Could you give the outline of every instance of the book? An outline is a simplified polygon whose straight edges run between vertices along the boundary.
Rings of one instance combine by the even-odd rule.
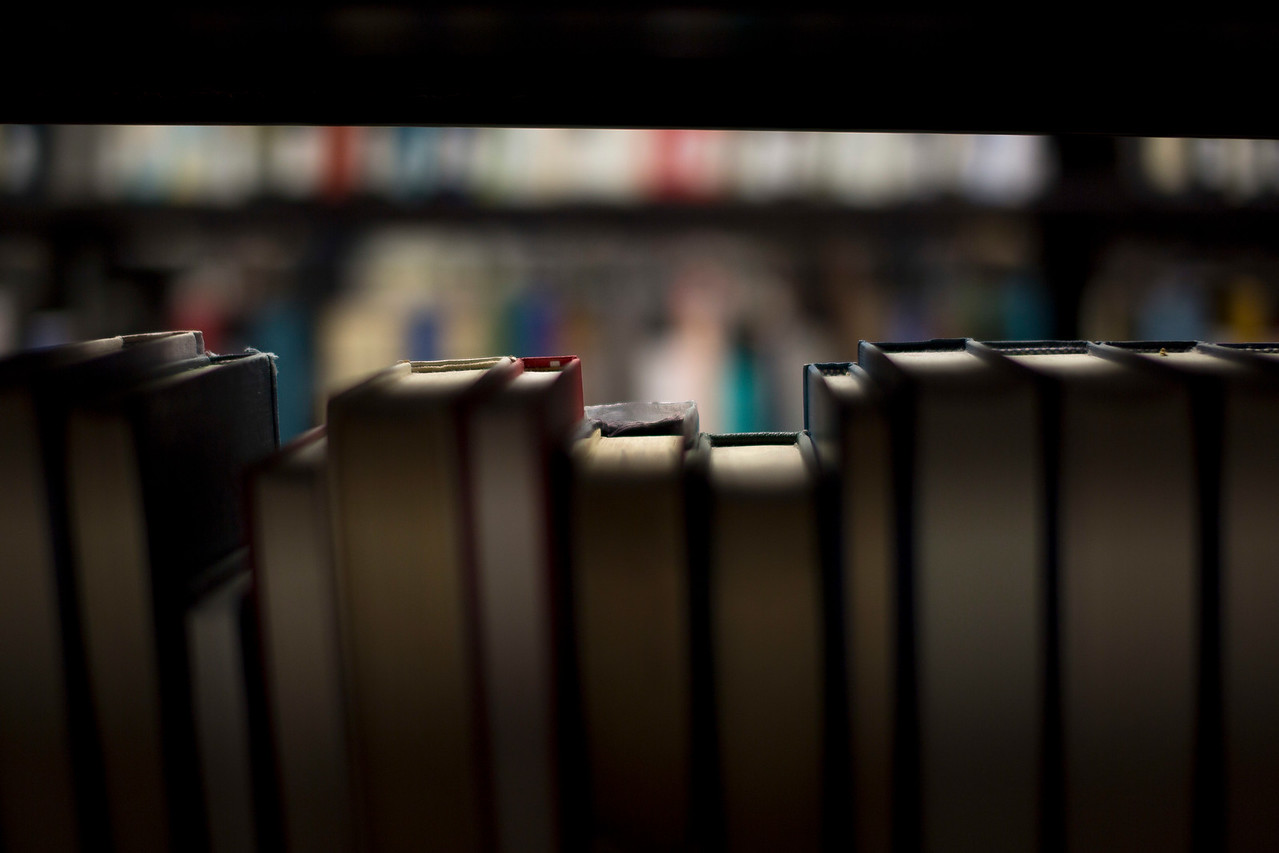
[[[7,698],[0,706],[0,832],[11,851],[66,849],[101,843],[106,832],[99,747],[88,700],[79,615],[72,582],[64,483],[67,410],[82,394],[122,388],[171,363],[200,356],[204,347],[199,332],[173,332],[115,337],[22,353],[0,361],[0,470],[5,473],[5,487],[0,492],[0,563],[6,570],[6,587],[0,602],[0,685]]]
[[[274,361],[268,354],[251,352],[233,356],[207,356],[204,362],[101,399],[79,401],[70,414],[67,431],[67,493],[76,591],[81,610],[90,693],[101,737],[111,838],[117,849],[204,850],[207,840],[189,688],[189,663],[184,621],[193,582],[202,572],[244,544],[242,481],[247,467],[277,449]]]
[[[1196,349],[1238,366],[1225,389],[1220,410],[1222,447],[1220,461],[1218,546],[1219,550],[1220,685],[1224,748],[1222,774],[1224,847],[1235,851],[1265,847],[1279,830],[1276,806],[1279,802],[1279,743],[1272,722],[1279,711],[1279,686],[1272,666],[1279,643],[1272,609],[1266,605],[1278,594],[1274,570],[1274,488],[1277,461],[1273,448],[1279,424],[1279,347],[1272,344],[1200,346]]]
[[[847,745],[832,743],[831,754],[848,767],[827,777],[832,810],[842,809],[848,816],[847,826],[834,828],[849,834],[847,842],[857,850],[891,850],[894,783],[893,746],[897,741],[896,663],[898,599],[896,494],[892,469],[893,443],[884,394],[859,365],[847,362],[806,364],[804,375],[804,422],[823,470],[835,480],[826,497],[828,528],[839,532],[836,548],[838,567],[831,648],[841,654],[827,677],[844,688],[841,710],[846,721]]]
[[[274,748],[274,766],[279,785],[281,821],[285,848],[293,852],[354,850],[354,821],[347,727],[338,592],[333,556],[328,473],[328,443],[325,427],[317,427],[296,438],[251,473],[249,486],[251,559],[263,647],[262,660]]]
[[[1034,385],[1014,371],[971,350],[962,339],[909,344],[860,343],[859,363],[884,391],[890,424],[897,536],[897,721],[894,841],[934,849],[952,846],[1031,848],[1037,843],[1045,632],[1042,523],[1045,518]]]
[[[212,853],[250,853],[258,849],[259,831],[256,810],[253,745],[250,729],[250,658],[254,647],[244,634],[252,628],[249,600],[250,579],[244,548],[213,566],[198,580],[185,617],[192,708],[209,849]]]
[[[479,664],[466,422],[470,408],[518,374],[523,366],[510,357],[436,362],[404,362],[330,398],[327,421],[331,499],[347,687],[357,815],[357,844],[368,850],[412,849],[429,839],[442,850],[478,850],[490,844]]]
[[[694,737],[698,739],[693,781],[697,796],[694,831],[700,844],[739,850],[820,850],[823,839],[824,672],[823,559],[817,512],[817,477],[809,438],[792,432],[728,435],[703,434],[689,463],[693,470],[692,517],[694,588],[691,592],[694,696]]]
[[[1266,601],[1272,599],[1271,567],[1274,465],[1270,447],[1279,424],[1275,392],[1279,390],[1279,351],[1272,345],[1218,345],[1190,342],[1127,342],[1111,347],[1180,377],[1191,396],[1195,487],[1198,509],[1198,651],[1195,747],[1195,842],[1202,849],[1253,849],[1265,846],[1279,828],[1274,811],[1279,799],[1279,742],[1272,733],[1270,721],[1279,707],[1279,691],[1269,669],[1279,642]]]
[[[1059,739],[1061,762],[1061,833],[1068,850],[1189,849],[1192,836],[1199,577],[1196,537],[1198,523],[1190,396],[1184,383],[1153,366],[1146,369],[1108,349],[1081,342],[1030,343],[1008,342],[988,345],[1036,377],[1041,389],[1047,452],[1045,478],[1049,490],[1051,571],[1059,659],[1054,677],[1058,682],[1060,731],[1047,736]]]
[[[575,356],[518,359],[522,371],[472,410],[467,425],[479,631],[484,708],[487,720],[496,845],[499,850],[555,850],[561,846],[563,798],[559,751],[562,626],[559,617],[559,546],[554,525],[560,506],[559,454],[572,429],[584,418],[581,364]]]
[[[567,560],[587,791],[588,842],[591,849],[676,850],[691,843],[692,702],[688,544],[683,459],[698,435],[697,407],[690,403],[627,403],[585,407],[588,433],[572,445]]]
[[[1133,364],[1138,369],[1157,370],[1182,383],[1191,401],[1188,420],[1193,446],[1193,469],[1196,516],[1195,540],[1197,548],[1195,572],[1197,610],[1193,616],[1197,639],[1194,707],[1192,844],[1197,850],[1221,847],[1225,806],[1222,703],[1220,594],[1221,550],[1221,496],[1227,396],[1252,371],[1240,360],[1218,358],[1189,341],[1106,342],[1100,346],[1110,357]]]

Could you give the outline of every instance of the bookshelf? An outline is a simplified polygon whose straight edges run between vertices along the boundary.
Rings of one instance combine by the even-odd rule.
[[[0,106],[0,122],[30,125],[59,123],[367,125],[753,128],[758,129],[1053,134],[1062,170],[1047,194],[1012,208],[953,198],[856,207],[811,200],[693,205],[663,202],[620,208],[571,202],[530,207],[440,200],[243,200],[180,203],[118,198],[53,203],[20,189],[0,203],[0,261],[5,283],[1,310],[36,318],[48,335],[75,334],[62,311],[71,304],[103,324],[175,315],[168,294],[224,289],[261,295],[291,294],[310,307],[344,288],[344,270],[369,230],[427,229],[410,233],[548,233],[551,253],[564,251],[557,232],[597,227],[644,238],[640,253],[675,232],[731,232],[737,239],[778,244],[792,261],[831,238],[836,269],[901,271],[894,260],[980,244],[968,229],[1009,233],[1018,250],[993,264],[980,256],[969,265],[969,284],[934,286],[951,300],[985,275],[1031,270],[1050,307],[1042,336],[1155,336],[1131,318],[1143,292],[1121,290],[1109,313],[1088,297],[1096,280],[1161,282],[1191,269],[1198,306],[1177,302],[1154,319],[1230,316],[1233,309],[1263,330],[1239,336],[1265,339],[1276,314],[1269,294],[1276,262],[1269,246],[1279,209],[1270,193],[1244,198],[1202,187],[1166,197],[1129,187],[1122,135],[1279,138],[1279,121],[1268,108],[1269,52],[1279,35],[1275,18],[1216,13],[1184,22],[1055,21],[1032,28],[992,24],[960,12],[902,15],[879,11],[831,14],[819,9],[704,5],[676,10],[650,4],[607,14],[553,7],[531,14],[500,4],[483,8],[394,3],[375,8],[327,3],[313,13],[221,3],[168,9],[147,20],[105,11],[67,21],[33,8],[7,14],[20,43],[0,57],[0,75],[25,84]],[[828,271],[803,264],[776,277],[779,292],[803,295]],[[228,343],[254,335],[243,314],[219,314]],[[69,80],[44,70],[71,58],[89,72]],[[908,267],[899,294],[911,300],[927,289]],[[225,248],[246,246],[246,262],[219,267]],[[1234,293],[1259,294],[1251,308],[1221,307]],[[867,238],[900,247],[862,258]],[[184,276],[183,251],[210,262]],[[642,276],[616,278],[619,291],[638,292]],[[795,361],[852,355],[846,352],[806,354]],[[491,246],[483,238],[467,243],[472,255]]]
[[[682,269],[711,264],[726,278],[732,306],[716,308],[727,333],[715,351],[753,384],[722,424],[727,428],[790,428],[798,403],[769,389],[794,386],[787,374],[760,376],[761,365],[841,358],[862,338],[903,339],[972,334],[984,338],[1141,338],[1266,339],[1279,318],[1269,294],[1279,264],[1267,243],[1279,212],[1279,161],[1273,141],[1157,139],[1075,134],[1049,137],[924,134],[410,127],[3,125],[0,136],[0,348],[140,329],[200,325],[214,348],[256,344],[279,352],[301,382],[295,402],[282,401],[287,436],[315,421],[314,401],[362,370],[410,350],[415,357],[525,349],[592,352],[591,401],[649,396],[709,397],[728,391],[645,385],[640,364],[679,322],[673,300]],[[387,348],[366,352],[357,366],[337,367],[325,330],[375,292]],[[537,301],[557,306],[550,317],[528,314]],[[386,279],[398,263],[416,283]],[[419,317],[387,326],[387,312]]]

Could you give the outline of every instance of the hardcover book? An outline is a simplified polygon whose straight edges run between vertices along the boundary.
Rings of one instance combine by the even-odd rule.
[[[1279,684],[1270,665],[1279,651],[1279,636],[1268,603],[1279,593],[1273,578],[1273,486],[1277,473],[1274,440],[1279,433],[1279,347],[1261,344],[1218,345],[1190,342],[1127,342],[1107,347],[1179,378],[1191,396],[1198,553],[1198,658],[1195,718],[1195,841],[1204,849],[1224,845],[1229,849],[1257,849],[1279,832],[1279,744],[1270,721],[1279,713]]]
[[[296,438],[251,473],[249,491],[252,556],[256,603],[262,639],[262,662],[274,747],[275,774],[279,782],[281,820],[285,849],[292,851],[353,851],[355,841],[347,723],[338,584],[334,565],[328,475],[328,442],[325,427],[318,427]]]
[[[851,363],[807,364],[804,375],[805,425],[823,469],[834,482],[825,499],[827,529],[835,531],[838,566],[832,649],[842,653],[828,674],[834,686],[842,686],[842,715],[846,720],[847,750],[839,740],[831,744],[832,753],[848,765],[827,777],[832,811],[848,814],[847,825],[834,827],[858,850],[891,851],[894,782],[893,751],[899,735],[896,683],[898,591],[896,493],[892,471],[893,439],[883,393],[858,365]]]
[[[822,848],[825,708],[824,558],[817,516],[818,477],[808,437],[794,432],[701,436],[691,464],[694,472],[693,513],[693,619],[694,737],[700,739],[693,783],[699,796],[694,817],[699,843],[739,850],[817,850]]]
[[[690,844],[690,776],[692,768],[692,715],[689,625],[689,569],[683,458],[698,433],[696,405],[627,403],[585,408],[590,433],[572,446],[568,507],[570,540],[567,553],[587,780],[590,847],[594,849],[679,850]]]
[[[1067,850],[1189,849],[1192,837],[1197,645],[1199,616],[1198,521],[1190,392],[1175,376],[1091,343],[990,343],[989,347],[1037,378],[1044,410],[1051,560],[1058,646],[1059,734],[1050,731],[1048,741],[1059,740],[1061,767],[1061,829]]]
[[[7,698],[0,707],[0,833],[10,850],[65,850],[105,843],[106,823],[100,751],[89,700],[79,616],[72,575],[65,492],[67,410],[81,397],[122,389],[168,366],[203,355],[202,336],[197,332],[167,332],[101,339],[19,354],[0,361],[0,467],[6,482],[0,493],[0,564],[5,568],[6,584],[0,605],[0,689]]]
[[[470,409],[519,373],[523,365],[510,357],[401,363],[330,399],[328,407],[330,482],[344,650],[357,801],[357,843],[367,850],[414,849],[428,839],[442,850],[482,850],[492,843],[479,655],[467,425]]]
[[[254,629],[249,614],[249,577],[246,552],[242,548],[223,561],[211,567],[199,583],[186,614],[185,626],[189,657],[190,689],[209,850],[213,853],[251,853],[259,848],[259,820],[268,816],[258,814],[254,787],[268,780],[255,780],[250,686],[258,673],[252,659],[256,646],[245,633]]]
[[[184,622],[192,585],[200,574],[245,543],[243,481],[247,468],[276,450],[275,370],[272,356],[253,352],[235,356],[209,356],[206,362],[95,401],[83,401],[71,412],[67,433],[67,491],[76,589],[82,615],[90,691],[102,744],[111,835],[117,849],[204,850],[207,841],[189,690],[190,669]]]
[[[972,352],[964,340],[941,340],[917,344],[860,344],[860,366],[883,390],[890,425],[896,536],[898,626],[894,842],[933,850],[956,846],[1027,849],[1037,844],[1042,705],[1046,634],[1042,523],[1046,515],[1034,384],[1007,365]]]
[[[575,356],[518,359],[522,371],[475,408],[467,422],[479,635],[497,849],[502,850],[552,851],[561,848],[563,799],[560,749],[563,624],[559,614],[559,560],[555,521],[561,510],[562,448],[571,431],[583,418],[581,363]]]

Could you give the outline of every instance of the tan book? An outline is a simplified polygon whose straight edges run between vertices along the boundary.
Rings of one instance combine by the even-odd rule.
[[[1274,439],[1279,433],[1279,346],[1272,344],[1215,344],[1165,342],[1157,344],[1128,343],[1115,346],[1182,380],[1193,397],[1200,589],[1195,758],[1196,806],[1195,840],[1205,849],[1253,850],[1266,848],[1279,833],[1279,739],[1273,722],[1279,714],[1279,681],[1273,664],[1279,651],[1279,633],[1272,608],[1279,589],[1275,571],[1274,528],[1279,461]]]
[[[675,850],[690,844],[690,778],[692,762],[688,544],[683,460],[697,429],[697,411],[690,403],[680,408],[634,405],[587,408],[587,416],[601,415],[605,422],[573,446],[568,504],[570,536],[568,553],[591,828],[588,836],[592,849]]]
[[[718,784],[719,802],[700,802],[702,842],[735,850],[818,850],[822,848],[825,708],[825,669],[822,559],[817,510],[817,475],[808,437],[791,433],[760,433],[736,435],[702,435],[692,464],[697,472],[697,523],[700,544],[693,549],[697,581],[693,606],[695,684],[702,691],[694,700],[702,746],[703,774],[694,781],[699,797]]]
[[[561,685],[562,675],[559,557],[555,523],[561,512],[559,492],[564,443],[583,417],[582,368],[576,356],[519,358],[520,373],[474,407],[465,423],[468,457],[481,673],[497,850],[550,852],[562,848]]]
[[[478,680],[477,631],[464,425],[468,410],[519,372],[517,361],[504,357],[453,361],[401,363],[332,398],[327,406],[331,493],[348,688],[357,799],[359,844],[369,851],[416,849],[427,843],[441,850],[482,850],[492,841],[483,758],[487,747]]]
[[[989,345],[1042,382],[1053,532],[1052,537],[1059,655],[1062,832],[1067,850],[1188,850],[1192,843],[1199,597],[1198,524],[1190,393],[1182,382],[1155,369],[1146,369],[1093,344],[1075,343]]]
[[[898,643],[895,735],[894,844],[925,849],[1032,849],[1038,843],[1043,690],[1045,664],[1044,497],[1035,386],[1004,363],[983,357],[962,340],[943,340],[914,344],[860,344],[859,364],[883,391],[891,430],[889,447],[894,479]],[[875,490],[850,497],[873,507]]]
[[[274,757],[279,786],[281,827],[286,849],[294,853],[353,850],[355,841],[346,712],[337,580],[334,567],[328,475],[328,443],[324,427],[317,427],[294,440],[251,474],[249,491],[252,564],[260,626],[266,700],[274,738]]]

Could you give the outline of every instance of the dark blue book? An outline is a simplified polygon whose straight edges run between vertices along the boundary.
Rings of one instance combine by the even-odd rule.
[[[896,686],[898,590],[897,585],[897,524],[892,460],[893,441],[884,391],[855,363],[841,362],[806,364],[804,372],[804,422],[827,483],[822,508],[835,562],[828,611],[830,710],[832,722],[828,752],[832,763],[827,776],[828,812],[837,817],[828,828],[836,845],[862,850],[891,850],[894,782],[893,749],[899,735]]]

